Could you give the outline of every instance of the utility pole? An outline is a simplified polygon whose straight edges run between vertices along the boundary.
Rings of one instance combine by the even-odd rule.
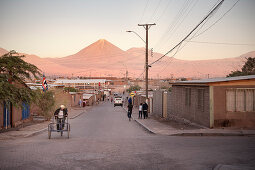
[[[148,99],[148,67],[150,67],[148,64],[148,32],[149,28],[153,25],[157,25],[154,23],[152,24],[138,24],[138,26],[143,26],[145,28],[146,32],[146,48],[145,63],[145,68],[146,72],[145,76],[145,80],[146,86],[145,84],[146,88],[145,86],[146,92],[146,99]]]

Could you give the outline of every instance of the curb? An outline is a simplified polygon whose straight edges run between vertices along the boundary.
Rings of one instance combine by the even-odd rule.
[[[24,136],[24,138],[26,138],[30,137],[35,136],[44,132],[48,130],[48,127],[47,127],[45,128],[44,128],[40,130],[34,132],[30,134]],[[70,118],[70,119],[74,119],[84,113],[86,112],[82,112],[78,114]]]
[[[47,127],[45,128],[44,128],[35,132],[32,133],[24,136],[24,138],[26,138],[34,136],[44,132],[47,131],[48,127]]]
[[[147,131],[152,134],[157,134],[155,133],[146,126],[141,123],[135,119],[133,118],[132,118],[137,124]],[[127,112],[128,112],[123,106],[122,108]]]
[[[147,131],[152,134],[157,134],[151,130],[146,126],[141,123],[135,119],[134,119],[137,124]]]
[[[70,119],[74,119],[84,113],[86,113],[86,111],[82,111],[84,112],[81,112],[78,114],[72,117],[70,117]]]

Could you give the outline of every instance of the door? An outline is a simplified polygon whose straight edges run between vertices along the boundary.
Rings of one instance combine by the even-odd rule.
[[[30,114],[30,108],[29,104],[23,102],[22,105],[22,120],[29,118]]]
[[[9,102],[5,102],[4,100],[4,105],[3,120],[3,124],[5,128],[8,128],[9,125],[11,125],[11,103]]]

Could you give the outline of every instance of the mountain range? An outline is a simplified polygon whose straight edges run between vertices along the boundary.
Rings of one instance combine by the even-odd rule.
[[[124,77],[127,72],[129,77],[136,77],[142,78],[143,76],[145,59],[145,48],[132,48],[126,51],[121,49],[104,39],[101,39],[86,47],[75,54],[60,58],[42,58],[36,55],[20,53],[25,56],[24,60],[35,65],[47,75],[72,76],[109,76]],[[252,51],[237,57],[221,59],[201,60],[193,60],[195,61],[177,59],[173,57],[165,57],[157,63],[151,66],[149,72],[149,77],[155,78],[178,77],[206,78],[207,76],[214,77],[224,77],[232,71],[240,69],[244,63],[246,57],[255,57],[255,51]],[[154,52],[152,57],[150,52],[149,59],[149,64],[158,58],[162,56],[162,54]],[[8,51],[0,47],[0,56],[8,52]]]

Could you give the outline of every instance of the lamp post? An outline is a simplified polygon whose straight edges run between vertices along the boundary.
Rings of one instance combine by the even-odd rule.
[[[132,32],[136,34],[146,45],[146,49],[145,60],[145,72],[146,70],[145,78],[146,88],[145,86],[146,92],[146,99],[148,99],[148,68],[152,66],[148,65],[148,31],[151,26],[156,25],[155,23],[152,24],[138,24],[138,26],[143,26],[145,28],[146,32],[146,41],[143,40],[143,38],[141,38],[141,36],[134,31],[125,31],[128,32]]]

